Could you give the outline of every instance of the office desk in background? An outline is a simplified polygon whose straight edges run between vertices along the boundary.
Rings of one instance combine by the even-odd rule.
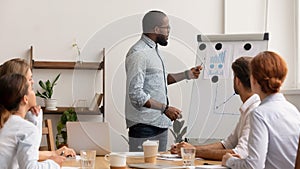
[[[95,165],[95,169],[109,169],[109,163],[105,160],[103,156],[97,156],[96,159]],[[63,166],[68,167],[80,167],[80,160],[72,159],[67,159],[63,164]],[[141,156],[137,157],[127,157],[127,164],[142,163],[144,162],[144,158]],[[221,161],[200,160],[195,160],[195,165],[203,165],[204,163],[213,164],[221,164]],[[177,161],[161,160],[157,160],[157,163],[160,164],[165,164],[180,165],[178,166],[182,165],[182,161]]]

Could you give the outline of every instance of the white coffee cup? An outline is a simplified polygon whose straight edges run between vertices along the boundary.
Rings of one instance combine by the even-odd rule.
[[[105,160],[109,162],[110,166],[111,169],[125,169],[126,167],[126,156],[121,154],[115,153],[109,153],[111,154],[106,154],[104,158]]]
[[[144,158],[144,162],[147,163],[156,163],[156,155],[157,157],[159,143],[158,140],[148,140],[144,142],[143,143]]]

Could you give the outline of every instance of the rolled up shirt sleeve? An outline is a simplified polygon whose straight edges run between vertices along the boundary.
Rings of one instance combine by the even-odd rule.
[[[134,53],[128,57],[127,56],[126,63],[127,77],[129,80],[127,81],[128,89],[128,93],[131,104],[137,109],[139,109],[144,106],[144,104],[151,98],[150,94],[145,92],[144,88],[144,84],[146,72],[146,68],[147,62],[143,55],[138,52],[137,52],[135,53]]]

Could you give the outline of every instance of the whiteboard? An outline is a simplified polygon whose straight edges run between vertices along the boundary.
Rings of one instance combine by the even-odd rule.
[[[254,56],[260,52],[267,50],[269,35],[268,33],[261,34],[240,34],[218,35],[197,35],[198,45],[197,50],[196,65],[201,65],[204,67],[199,78],[193,82],[188,121],[188,131],[186,137],[191,138],[211,139],[212,138],[226,138],[233,130],[239,118],[239,109],[242,104],[239,96],[234,93],[233,84],[233,75],[231,67],[232,62],[237,58],[241,56]]]

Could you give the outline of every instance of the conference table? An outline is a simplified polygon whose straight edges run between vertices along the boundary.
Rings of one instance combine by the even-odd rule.
[[[109,162],[105,160],[103,156],[97,156],[96,159],[95,165],[95,169],[110,169]],[[128,156],[127,159],[127,164],[133,164],[140,163],[144,163],[144,159],[143,156]],[[72,158],[74,159],[68,159],[63,163],[63,167],[80,167],[80,160],[76,159]],[[180,160],[173,161],[171,160],[164,160],[158,159],[157,162],[157,164],[170,164],[175,165],[182,166],[182,161]],[[195,161],[195,165],[212,164],[221,164],[221,161],[215,161],[199,159],[196,159]],[[128,167],[127,167],[128,169],[130,168]]]

